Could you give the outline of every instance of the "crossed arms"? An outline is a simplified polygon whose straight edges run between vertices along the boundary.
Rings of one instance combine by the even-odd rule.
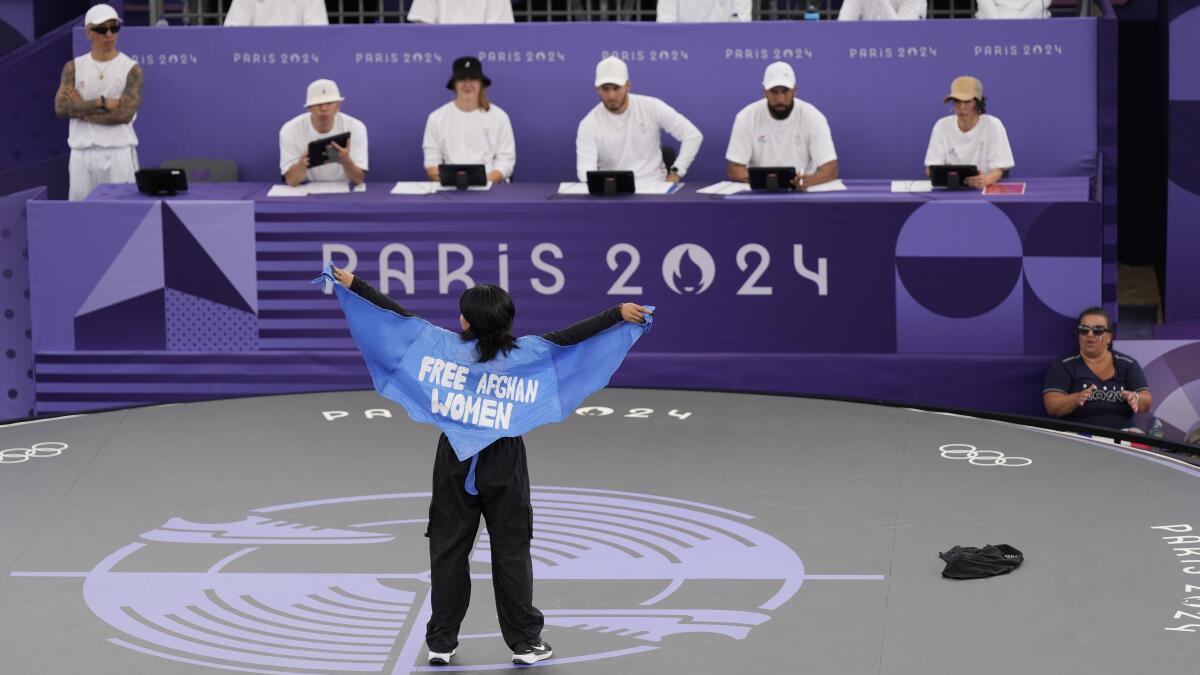
[[[75,118],[98,124],[111,125],[126,124],[131,122],[140,105],[143,80],[143,72],[139,64],[130,69],[126,79],[126,85],[121,96],[115,99],[100,99],[84,100],[75,87],[75,64],[72,59],[63,67],[60,84],[55,96],[55,112],[58,118]]]

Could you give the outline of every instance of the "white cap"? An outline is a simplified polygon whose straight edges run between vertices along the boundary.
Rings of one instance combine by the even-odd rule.
[[[763,81],[763,87],[768,90],[776,87],[783,86],[789,89],[795,89],[796,79],[793,68],[787,63],[780,61],[776,61],[768,66],[764,72]]]
[[[599,87],[605,84],[625,85],[629,80],[628,68],[625,62],[615,56],[611,56],[604,59],[597,64],[596,71],[595,86]]]
[[[319,79],[308,85],[305,108],[331,102],[340,102],[346,100],[341,96],[337,85],[334,81],[327,79]]]
[[[107,4],[102,4],[93,5],[87,12],[85,16],[85,27],[99,25],[111,20],[122,21],[114,8]]]

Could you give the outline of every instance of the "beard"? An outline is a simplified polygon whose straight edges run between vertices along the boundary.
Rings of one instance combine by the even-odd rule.
[[[788,118],[794,107],[794,100],[785,105],[768,105],[769,112],[774,119],[779,120],[784,120]]]
[[[607,110],[611,112],[616,112],[622,109],[627,101],[628,94],[627,96],[622,97],[619,101],[613,102],[604,101],[604,105]]]

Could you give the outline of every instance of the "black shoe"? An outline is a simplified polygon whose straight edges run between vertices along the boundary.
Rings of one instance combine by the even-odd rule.
[[[428,653],[427,660],[430,665],[442,666],[449,665],[451,657],[455,654],[455,650],[452,649],[447,652],[436,652],[430,649]]]
[[[531,642],[522,642],[518,643],[514,646],[512,660],[514,664],[523,665],[529,665],[551,657],[553,653],[550,644],[543,641],[540,640]]]

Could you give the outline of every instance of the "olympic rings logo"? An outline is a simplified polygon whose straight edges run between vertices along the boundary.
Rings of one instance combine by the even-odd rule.
[[[43,442],[34,444],[28,448],[11,448],[0,451],[0,464],[14,464],[23,463],[31,459],[55,457],[62,454],[64,450],[68,449],[68,444],[59,442]]]
[[[948,459],[966,459],[970,464],[978,466],[1011,466],[1015,467],[1032,465],[1031,458],[1006,456],[1003,452],[992,450],[980,450],[976,446],[967,444],[946,444],[939,447],[942,457]]]

